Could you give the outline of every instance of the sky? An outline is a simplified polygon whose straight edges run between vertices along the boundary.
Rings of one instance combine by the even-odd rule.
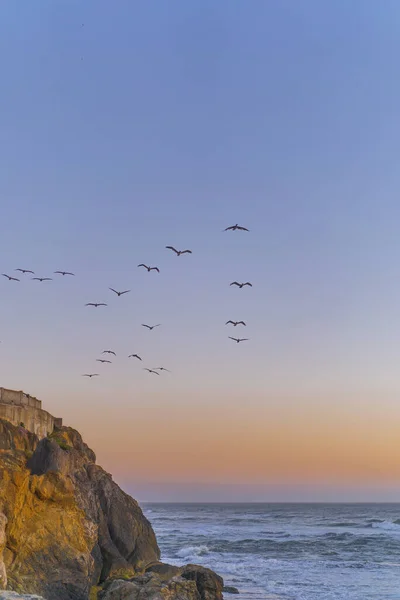
[[[56,269],[72,270],[77,275],[39,284],[27,275],[13,283],[0,276],[0,385],[40,397],[46,409],[80,431],[114,479],[141,501],[398,501],[400,490],[400,247],[399,220],[400,82],[398,75],[400,4],[394,0],[331,0],[175,1],[27,0],[0,5],[0,48],[2,83],[0,98],[0,143],[1,272],[13,275],[16,268],[33,269],[38,276],[51,276]],[[112,365],[95,363],[105,348],[117,352]],[[229,286],[230,281],[252,281],[253,287],[240,290]],[[222,232],[235,222],[246,226],[250,232]],[[156,377],[142,368],[159,366],[171,369]],[[164,246],[171,245],[194,253],[177,257]],[[246,328],[225,326],[228,319],[246,321]],[[160,274],[136,267],[141,262],[159,267]],[[96,309],[83,306],[88,302],[106,302],[109,306]],[[108,288],[132,291],[118,298]],[[236,345],[228,335],[250,338]],[[82,378],[88,371],[101,373],[98,378]],[[162,324],[148,332],[141,323]],[[144,363],[127,356],[139,352]]]

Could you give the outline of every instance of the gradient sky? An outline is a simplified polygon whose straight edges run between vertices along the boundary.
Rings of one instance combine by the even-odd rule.
[[[363,0],[192,1],[24,0],[0,5],[0,48],[1,64],[0,125],[1,273],[29,267],[45,277],[57,269],[74,270],[76,277],[47,283],[1,281],[0,386],[21,389],[42,399],[48,410],[79,430],[117,481],[141,500],[395,500],[400,494],[400,80],[397,73],[400,50],[400,3]],[[228,339],[227,319],[245,319],[248,342],[238,345]],[[148,367],[168,367],[173,372],[156,378],[125,357],[139,351]],[[94,361],[107,346],[118,352],[113,365],[100,365]],[[238,221],[251,229],[251,233],[222,233],[222,229]],[[164,246],[191,247],[193,255],[176,258]],[[228,287],[233,279],[252,281],[254,287],[241,290]],[[161,267],[160,275],[136,268],[141,261]],[[108,301],[106,310],[84,308],[88,301]],[[133,291],[120,299],[107,290],[109,286]],[[148,333],[140,323],[162,323],[162,327]],[[86,380],[82,372],[101,372],[99,379]]]

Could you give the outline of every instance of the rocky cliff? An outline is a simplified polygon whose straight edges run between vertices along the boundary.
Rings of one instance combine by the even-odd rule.
[[[48,600],[87,600],[91,589],[111,577],[121,576],[128,577],[143,573],[147,566],[160,560],[160,553],[153,530],[136,501],[122,491],[107,472],[95,463],[95,455],[83,441],[79,433],[65,426],[40,442],[35,435],[4,420],[0,420],[0,588],[42,595]]]
[[[23,427],[17,427],[0,418],[0,591],[0,599],[19,600],[76,600],[222,600],[223,580],[210,570],[194,565],[177,567],[161,563],[159,550],[153,529],[135,500],[121,490],[109,474],[96,464],[95,454],[83,441],[81,435],[72,428],[62,427],[46,438],[40,440]]]

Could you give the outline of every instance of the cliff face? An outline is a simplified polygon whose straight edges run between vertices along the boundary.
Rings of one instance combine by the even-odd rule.
[[[39,442],[35,435],[0,419],[0,587],[44,596],[48,600],[87,600],[91,587],[101,583],[111,576],[142,574],[146,567],[160,559],[160,553],[152,527],[136,502],[119,488],[110,475],[95,463],[95,456],[75,430],[65,427]]]

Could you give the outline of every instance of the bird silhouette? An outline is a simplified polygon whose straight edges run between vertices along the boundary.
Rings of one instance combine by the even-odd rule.
[[[112,364],[112,361],[104,359],[96,359],[97,362],[106,363]]]
[[[244,231],[248,231],[250,230],[246,228],[238,225],[239,224],[235,224],[235,225],[228,227],[223,231],[233,230],[231,231],[239,230]]]
[[[156,325],[150,326],[146,324],[142,324],[142,326],[148,328],[149,330],[153,330],[156,327],[160,326],[162,324],[158,324]]]
[[[106,353],[107,354],[111,354],[115,356],[116,356],[116,353],[113,351],[110,350],[106,350],[102,352],[102,354]]]
[[[230,286],[235,285],[239,287],[241,290],[244,286],[248,286],[252,287],[252,284],[250,282],[240,283],[236,281],[235,281],[231,283],[230,282]]]
[[[171,373],[171,371],[163,367],[156,367],[158,368],[153,368],[153,370],[160,371],[165,371]]]
[[[55,271],[54,273],[56,274],[60,274],[64,276],[67,275],[71,276],[75,276],[75,274],[71,272],[60,271]]]
[[[119,297],[122,295],[127,293],[131,291],[132,290],[127,290],[119,292],[116,290],[112,288],[108,288],[112,291]]]
[[[31,270],[29,270],[18,268],[19,269],[15,269],[15,271],[18,271],[24,274],[29,273],[29,274],[33,274],[35,273]]]
[[[91,374],[83,374],[82,376],[91,378],[95,376],[99,376],[99,374],[95,373]]]
[[[4,273],[1,275],[5,277],[10,281],[20,281],[20,279],[10,276]]]
[[[94,303],[90,302],[90,303],[85,304],[85,306],[92,306],[98,308],[96,307],[103,306],[107,306],[107,304],[105,303]]]
[[[130,357],[136,358],[141,361],[142,361],[142,359],[139,355],[135,354],[132,354],[128,356],[128,358],[132,358]]]
[[[151,267],[146,265],[142,263],[137,266],[139,267],[144,267],[149,272],[153,270],[157,271],[159,273],[160,271],[158,267]]]
[[[150,373],[156,374],[158,375],[160,374],[156,371],[152,369],[146,368],[143,369],[147,371]]]
[[[244,341],[248,341],[248,338],[237,338],[229,336],[228,336],[229,338],[238,343]]]
[[[166,248],[171,250],[175,252],[177,256],[179,256],[183,254],[187,253],[191,254],[192,252],[192,251],[187,249],[182,251],[178,250],[171,246],[166,246]]]
[[[237,321],[229,320],[224,324],[231,324],[235,327],[240,324],[244,326],[246,326],[246,323],[243,321]]]
[[[36,280],[40,282],[47,281],[51,281],[52,279],[53,278],[45,277],[33,277],[32,280]]]

